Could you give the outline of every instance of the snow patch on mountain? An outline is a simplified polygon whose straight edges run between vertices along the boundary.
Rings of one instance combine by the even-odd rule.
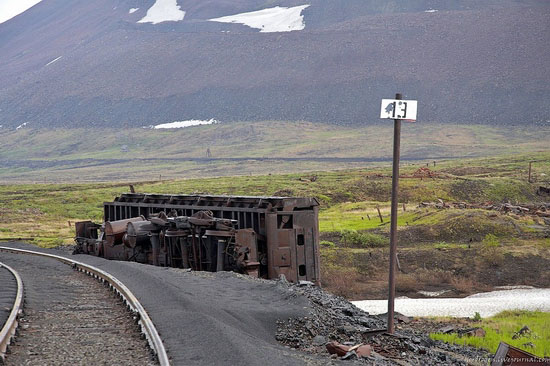
[[[252,28],[260,29],[260,32],[286,32],[298,30],[303,30],[305,27],[304,16],[301,14],[303,10],[309,7],[311,5],[301,5],[303,6],[290,7],[290,8],[277,6],[277,7],[250,12],[210,19],[210,21],[216,22],[244,24]]]
[[[54,63],[63,57],[64,56],[60,56],[56,58],[46,64],[45,66],[48,66]]]
[[[37,4],[43,0],[0,0],[0,24],[24,12],[33,6]]]
[[[17,127],[16,126],[16,130],[18,130],[26,126],[27,126],[28,122],[26,122],[22,124]]]
[[[146,16],[137,22],[140,23],[148,23],[157,24],[162,22],[171,21],[180,21],[184,19],[185,13],[177,3],[177,0],[156,0],[155,4],[147,10]]]
[[[194,120],[178,121],[170,123],[160,124],[152,127],[155,129],[172,129],[183,128],[192,126],[205,125],[216,124],[220,122],[214,119],[209,119],[211,120]]]
[[[129,10],[129,14],[132,14],[138,10],[140,9],[138,8],[132,8],[130,9]]]

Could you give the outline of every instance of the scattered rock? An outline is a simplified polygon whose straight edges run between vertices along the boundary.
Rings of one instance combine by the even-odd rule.
[[[482,328],[476,328],[468,330],[466,333],[464,333],[465,336],[474,337],[485,337],[486,333]]]
[[[437,332],[445,334],[451,333],[455,331],[456,331],[456,327],[451,325],[450,325],[442,328]]]
[[[326,344],[327,342],[327,341],[325,337],[320,335],[318,335],[314,337],[312,341],[312,344],[316,346],[320,346]]]
[[[454,345],[432,340],[428,332],[416,331],[410,318],[397,313],[396,332],[393,336],[385,332],[387,315],[370,316],[345,299],[331,294],[316,286],[294,284],[279,280],[279,284],[289,292],[289,297],[304,295],[309,300],[311,307],[310,313],[307,317],[290,319],[276,322],[278,326],[276,339],[284,345],[310,353],[327,356],[327,350],[333,359],[345,357],[346,361],[350,363],[374,364],[382,366],[400,364],[406,359],[408,365],[466,365],[464,359],[478,359],[490,357],[485,351]],[[452,327],[447,332],[456,331],[456,327]],[[476,328],[470,328],[476,335]]]
[[[526,336],[531,334],[531,331],[529,327],[527,326],[523,326],[521,329],[512,336],[512,339],[517,339],[521,337]]]

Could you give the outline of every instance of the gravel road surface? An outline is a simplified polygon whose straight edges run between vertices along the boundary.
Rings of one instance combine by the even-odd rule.
[[[480,293],[463,298],[412,299],[408,298],[398,298],[395,302],[395,311],[396,311],[408,316],[440,316],[463,317],[472,317],[477,311],[483,317],[491,316],[506,310],[533,310],[550,311],[550,289],[516,289],[512,290],[503,290],[484,293]],[[387,300],[367,300],[351,302],[359,308],[372,314],[381,314],[387,312]]]
[[[27,365],[154,365],[146,342],[140,338],[140,334],[124,304],[95,279],[74,270],[69,266],[52,259],[20,254],[0,253],[0,261],[15,269],[20,275],[24,284],[24,294],[25,298],[24,315],[20,318],[19,333],[6,358],[6,365],[20,366]],[[4,292],[4,284],[0,283],[1,292]]]

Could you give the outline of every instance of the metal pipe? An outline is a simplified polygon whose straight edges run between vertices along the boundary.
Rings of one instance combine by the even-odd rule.
[[[193,260],[194,261],[193,270],[199,270],[199,264],[200,258],[198,258],[197,253],[196,242],[195,238],[196,234],[195,235],[195,230],[193,227],[192,231],[192,235],[191,238],[192,242]]]
[[[226,241],[224,240],[218,240],[217,251],[217,266],[216,271],[219,272],[224,270],[224,259],[225,247]]]
[[[182,237],[180,239],[181,252],[182,260],[182,265],[184,269],[190,268],[189,260],[189,256],[186,238]]]
[[[397,247],[397,224],[398,202],[399,169],[400,155],[400,146],[401,120],[395,118],[394,123],[394,135],[393,158],[392,183],[391,221],[390,224],[390,256],[389,279],[388,315],[387,326],[388,324],[388,333],[393,334],[394,332],[394,313],[395,291],[395,274]],[[399,92],[394,99],[401,100],[402,96]]]
[[[159,237],[159,233],[157,232],[151,232],[151,243],[152,247],[153,263],[156,266],[160,265],[159,264],[159,260],[158,260],[160,248]]]

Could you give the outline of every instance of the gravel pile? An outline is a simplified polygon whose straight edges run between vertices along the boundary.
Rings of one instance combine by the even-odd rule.
[[[361,343],[371,345],[373,350],[370,357],[358,358],[354,355],[348,355],[351,363],[357,363],[375,365],[485,365],[490,356],[486,352],[474,349],[445,344],[431,340],[429,335],[413,329],[408,325],[409,319],[400,315],[396,316],[396,324],[397,330],[394,335],[386,334],[386,315],[371,316],[343,298],[330,294],[319,288],[308,283],[291,284],[282,278],[278,284],[297,296],[305,296],[311,303],[311,313],[306,317],[278,322],[277,340],[283,344],[306,352],[333,358],[338,358],[329,354],[326,348],[326,344],[333,341],[346,345],[353,346]]]

